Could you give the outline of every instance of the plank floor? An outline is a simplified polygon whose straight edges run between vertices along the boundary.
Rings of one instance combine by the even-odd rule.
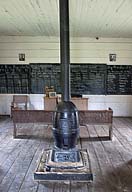
[[[93,174],[94,174],[94,179],[93,183],[60,182],[56,183],[46,182],[38,182],[34,181],[33,176],[34,171],[43,149],[50,148],[53,144],[53,140],[52,136],[51,125],[35,124],[31,124],[19,125],[17,130],[18,138],[14,140],[12,135],[13,131],[13,124],[11,118],[0,117],[0,192],[75,192],[73,191],[80,192],[132,192],[132,118],[114,118],[113,125],[113,141],[105,141],[100,139],[99,136],[103,137],[108,135],[108,127],[106,126],[90,125],[82,126],[80,130],[80,136],[78,140],[78,144],[79,148],[87,149],[89,151]]]

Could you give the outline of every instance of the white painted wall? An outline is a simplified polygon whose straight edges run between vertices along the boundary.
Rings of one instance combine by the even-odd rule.
[[[130,95],[105,95],[107,96],[101,95],[88,95],[89,101],[88,109],[92,109],[90,110],[96,109],[94,110],[99,109],[108,109],[110,107],[113,111],[113,115],[116,116],[132,116],[132,96]]]
[[[95,95],[86,95],[83,97],[88,97],[89,99],[88,105],[88,109],[93,110],[108,109],[109,107],[112,108],[114,116],[132,116],[132,97],[130,96],[113,96]],[[10,115],[10,108],[13,94],[0,94],[0,114],[9,115]],[[29,94],[30,101],[29,108],[32,109],[38,109],[43,110],[44,108],[44,94]]]
[[[0,64],[24,64],[36,62],[45,63],[50,62],[52,63],[59,62],[59,40],[58,38],[50,37],[25,37],[21,36],[19,37],[11,36],[3,37],[5,36],[1,37],[0,38]],[[72,38],[71,41],[71,62],[74,63],[102,63],[113,64],[109,62],[109,53],[116,53],[117,55],[117,61],[113,63],[115,64],[132,64],[132,39],[124,38],[126,39],[118,38],[99,38],[99,40],[96,40],[96,38]],[[24,53],[26,54],[26,58],[25,62],[19,61],[18,58],[18,54],[20,53]]]
[[[49,37],[24,37],[22,36],[18,37],[12,36],[6,37],[2,36],[4,37],[0,37],[0,64],[17,64],[40,63],[59,63],[59,38]],[[97,41],[96,38],[72,38],[70,46],[71,48],[71,63],[101,63],[123,65],[132,65],[132,39],[112,38],[100,38]],[[111,95],[107,96],[103,95],[89,95],[89,109],[105,109],[111,107],[114,112],[114,116],[132,116],[132,96],[117,96]],[[10,105],[12,98],[11,94],[6,95],[0,94],[0,114],[10,114]],[[43,109],[43,95],[30,95],[31,104],[33,108],[39,109]],[[117,58],[116,62],[109,62],[109,53],[113,53],[117,54]],[[27,59],[23,62],[18,60],[18,53],[25,53]]]

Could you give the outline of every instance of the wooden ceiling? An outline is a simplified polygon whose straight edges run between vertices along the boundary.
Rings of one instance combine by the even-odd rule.
[[[70,14],[70,33],[72,37],[113,37],[132,38],[132,0],[69,0]],[[59,13],[58,9],[59,5],[59,0],[0,0],[0,36],[4,35],[31,36],[59,36]]]

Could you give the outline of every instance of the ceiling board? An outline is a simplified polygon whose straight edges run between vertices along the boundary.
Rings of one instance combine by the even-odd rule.
[[[70,18],[70,33],[72,37],[113,37],[132,38],[132,0],[69,0]],[[35,36],[59,36],[59,0],[6,0],[4,1],[0,0],[0,35]]]

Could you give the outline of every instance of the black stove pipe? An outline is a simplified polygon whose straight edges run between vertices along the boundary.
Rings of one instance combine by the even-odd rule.
[[[71,94],[70,93],[70,56],[69,35],[69,5],[68,0],[59,0],[60,18],[60,49],[61,71],[61,81],[62,97],[62,101],[57,104],[55,112],[53,118],[53,132],[55,143],[54,149],[52,155],[52,160],[58,162],[62,161],[65,162],[72,162],[70,161],[75,162],[79,161],[79,154],[77,148],[76,150],[77,139],[79,132],[78,110],[77,109],[75,105],[70,101]]]
[[[62,101],[69,101],[70,99],[70,94],[71,96],[70,89],[70,53],[69,36],[69,4],[68,0],[59,0],[60,18],[60,47],[61,71],[61,81],[62,97]]]

